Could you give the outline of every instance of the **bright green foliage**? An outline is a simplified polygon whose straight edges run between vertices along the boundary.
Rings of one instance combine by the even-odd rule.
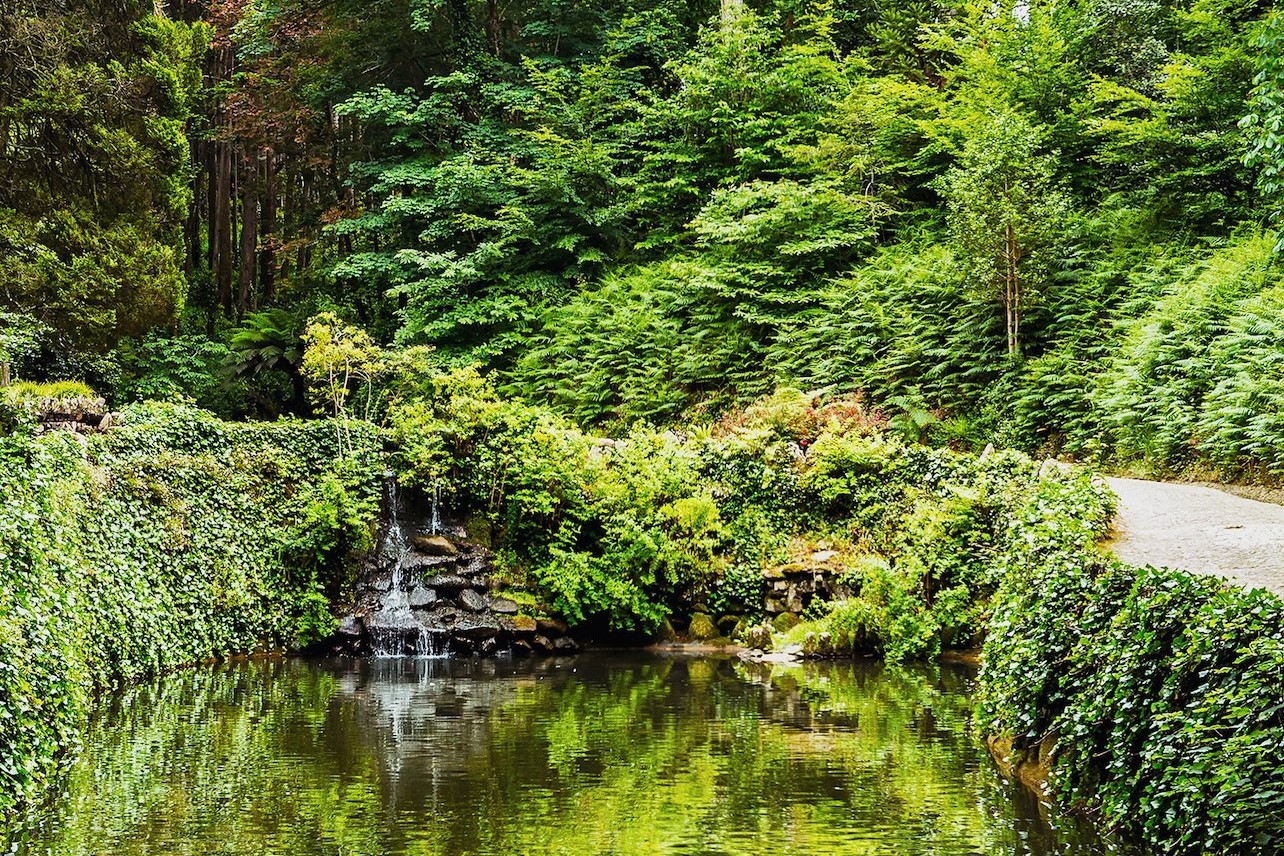
[[[1207,395],[1222,381],[1225,362],[1251,360],[1252,338],[1227,335],[1227,322],[1241,304],[1263,306],[1251,297],[1272,282],[1272,236],[1258,235],[1220,251],[1179,275],[1151,311],[1129,326],[1108,373],[1101,381],[1100,405],[1108,420],[1119,457],[1142,461],[1159,470],[1182,468],[1199,452],[1198,441],[1209,434],[1206,424],[1220,434],[1218,458],[1229,462],[1239,457],[1257,457],[1245,446],[1236,447],[1231,436],[1219,428],[1252,418],[1241,411],[1225,413],[1206,407]],[[1225,397],[1237,383],[1242,391],[1254,385],[1254,375],[1246,364],[1222,389]],[[1251,317],[1240,319],[1241,331],[1255,323]],[[1270,408],[1255,415],[1269,418]]]
[[[517,580],[533,586],[550,608],[578,624],[651,631],[663,617],[703,601],[722,613],[760,615],[763,603],[762,570],[789,560],[795,541],[835,540],[847,553],[886,557],[858,564],[848,577],[854,603],[834,607],[841,615],[862,614],[861,649],[904,660],[933,655],[943,643],[967,647],[985,624],[984,599],[998,582],[988,560],[998,540],[1002,516],[1031,479],[1033,464],[1022,456],[997,455],[982,461],[947,451],[932,451],[879,433],[886,425],[851,396],[825,398],[784,388],[715,424],[681,434],[636,428],[617,440],[594,440],[546,410],[499,399],[488,383],[472,370],[436,377],[431,390],[401,399],[390,412],[406,482],[441,489],[456,512],[478,515]]]
[[[1245,115],[1239,122],[1239,127],[1251,133],[1251,147],[1245,157],[1246,166],[1258,167],[1257,186],[1265,199],[1276,202],[1270,218],[1278,224],[1280,216],[1279,200],[1284,189],[1284,58],[1280,55],[1281,37],[1284,33],[1284,20],[1276,10],[1272,10],[1266,17],[1254,42],[1258,51],[1257,72],[1254,76],[1251,105],[1253,111]],[[1278,242],[1274,250],[1278,253],[1282,245]]]
[[[1054,746],[1052,781],[1055,794],[1068,803],[1094,807],[1109,825],[1141,838],[1163,852],[1249,854],[1276,850],[1284,834],[1284,777],[1276,760],[1284,749],[1284,719],[1278,701],[1279,676],[1284,668],[1284,606],[1277,597],[1176,571],[1132,568],[1108,560],[1092,547],[1109,507],[1086,483],[1048,481],[1029,508],[1015,518],[1005,579],[995,599],[995,611],[984,653],[978,725],[988,734],[1013,735],[1016,752],[1035,751],[1041,739]]]
[[[369,422],[373,414],[373,381],[380,368],[381,352],[365,331],[342,322],[332,313],[323,313],[309,320],[302,336],[304,348],[298,371],[312,386],[319,412],[328,412],[334,425],[340,454],[354,454],[361,440],[353,435],[353,419],[360,419],[363,426]]]
[[[350,592],[349,561],[371,546],[371,522],[378,509],[380,469],[369,430],[363,436],[364,459],[339,457],[331,428],[323,423],[227,424],[191,407],[146,404],[125,410],[122,427],[92,439],[86,453],[66,431],[35,438],[17,434],[0,438],[0,573],[7,582],[0,590],[0,816],[8,816],[19,802],[39,794],[60,762],[75,747],[89,711],[91,691],[217,656],[305,643],[333,629],[328,604]]]
[[[1002,113],[988,118],[966,143],[958,166],[946,175],[942,188],[949,210],[951,231],[968,285],[999,303],[1004,309],[1008,357],[1019,358],[1023,349],[1022,321],[1044,291],[1064,224],[1068,202],[1053,186],[1053,159],[1039,151],[1039,134],[1027,119],[1013,113]]]

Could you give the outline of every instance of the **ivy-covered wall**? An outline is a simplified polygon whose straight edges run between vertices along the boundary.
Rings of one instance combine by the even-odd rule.
[[[381,466],[372,429],[358,433],[357,453],[340,456],[333,424],[324,421],[232,424],[190,407],[145,404],[125,411],[121,428],[89,439],[87,448],[66,431],[33,437],[20,431],[0,441],[0,820],[38,793],[77,743],[95,690],[214,656],[303,643],[333,629],[328,605],[351,585],[352,558],[368,547],[379,503]]]
[[[1027,506],[1012,517],[1001,559],[1001,584],[994,598],[979,684],[978,725],[983,733],[1011,740],[1014,761],[1042,764],[1053,794],[1061,803],[1086,809],[1109,826],[1164,853],[1261,854],[1279,852],[1284,839],[1284,602],[1267,592],[1251,591],[1180,571],[1126,566],[1094,546],[1109,519],[1110,498],[1082,475],[1042,480]]]

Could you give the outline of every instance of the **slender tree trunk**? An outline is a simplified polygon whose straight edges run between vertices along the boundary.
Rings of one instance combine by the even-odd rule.
[[[1009,223],[1005,227],[1005,251],[1004,255],[1005,277],[1005,300],[1007,336],[1007,351],[1009,356],[1015,358],[1019,350],[1018,338],[1019,324],[1019,284],[1017,266],[1017,245],[1013,226]]]
[[[241,247],[238,296],[238,317],[243,317],[254,298],[257,263],[258,223],[257,216],[257,194],[252,184],[246,186],[243,192],[242,209]]]
[[[259,286],[258,295],[264,305],[269,304],[274,298],[275,276],[275,250],[273,243],[277,217],[276,154],[270,151],[265,159],[263,172],[264,194],[262,205],[262,221],[260,225],[261,245],[259,256]],[[258,308],[258,300],[254,307]]]
[[[218,305],[229,315],[232,308],[231,286],[233,269],[232,258],[233,247],[232,234],[232,166],[230,146],[226,143],[219,143],[216,206],[214,214],[216,242],[215,275]]]

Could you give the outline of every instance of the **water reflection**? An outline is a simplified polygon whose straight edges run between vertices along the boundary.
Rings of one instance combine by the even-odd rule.
[[[1086,854],[1114,852],[1087,828],[1062,820],[999,777],[968,731],[968,673],[959,669],[887,670],[876,664],[829,664],[792,668],[755,666],[732,660],[605,654],[555,660],[396,660],[250,663],[189,672],[122,694],[95,723],[64,798],[19,844],[20,854],[576,854],[933,854]]]

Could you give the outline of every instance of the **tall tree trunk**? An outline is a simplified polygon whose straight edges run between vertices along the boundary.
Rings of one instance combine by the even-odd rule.
[[[258,210],[257,194],[252,183],[244,187],[242,205],[242,223],[240,241],[241,246],[237,311],[238,318],[242,318],[254,299],[257,262],[258,224]]]
[[[230,145],[226,143],[219,143],[216,207],[214,213],[216,241],[215,277],[218,305],[223,308],[224,312],[230,314],[232,307],[232,296],[231,289],[233,265],[232,260],[232,166]]]
[[[274,297],[275,277],[275,249],[273,245],[277,213],[277,195],[276,156],[274,152],[269,151],[264,161],[263,176],[264,194],[262,204],[262,214],[260,226],[261,242],[259,257],[259,298],[264,305],[270,304]],[[258,300],[254,306],[258,309]]]

